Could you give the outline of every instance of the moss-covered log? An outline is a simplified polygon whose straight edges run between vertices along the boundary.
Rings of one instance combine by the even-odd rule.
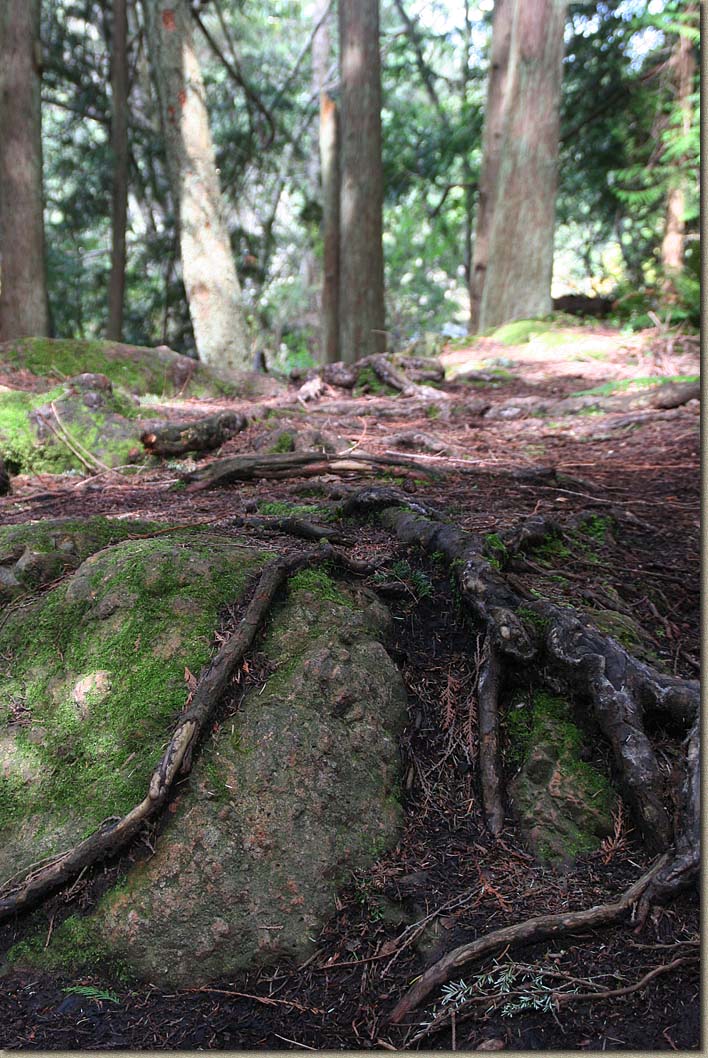
[[[236,434],[246,428],[248,421],[245,416],[234,412],[222,412],[190,423],[170,423],[143,432],[139,438],[146,450],[152,454],[160,456],[176,456],[191,452],[203,452],[215,450]]]

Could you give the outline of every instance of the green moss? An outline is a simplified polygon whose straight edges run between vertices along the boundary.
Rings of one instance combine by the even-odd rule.
[[[88,560],[78,572],[41,598],[10,614],[0,633],[0,651],[13,675],[0,682],[0,699],[22,703],[32,717],[32,727],[19,729],[15,737],[17,758],[14,769],[0,779],[0,789],[9,806],[2,823],[51,814],[51,824],[80,817],[83,834],[88,834],[107,816],[120,815],[141,800],[167,734],[186,699],[185,666],[196,675],[210,657],[220,608],[240,596],[251,571],[260,565],[260,557],[190,534],[122,542]],[[98,672],[108,674],[109,692],[83,709],[76,706],[75,681]],[[17,779],[28,770],[37,778],[17,801]],[[96,616],[96,606],[108,604],[103,614]],[[41,740],[29,737],[41,730]]]
[[[321,521],[332,519],[332,511],[328,508],[320,505],[308,504],[292,504],[285,501],[273,501],[271,502],[259,502],[258,507],[259,513],[265,516],[277,517],[281,518],[288,517],[316,518]]]
[[[370,365],[365,365],[359,372],[356,385],[353,390],[353,395],[358,396],[368,393],[375,395],[397,396],[397,391],[390,386],[380,380]]]
[[[64,920],[52,933],[49,945],[45,947],[46,939],[41,933],[13,946],[8,952],[6,958],[8,964],[12,966],[28,965],[40,967],[46,972],[83,972],[98,971],[107,978],[125,982],[130,976],[124,964],[119,961],[100,937],[97,929],[88,918],[72,915]]]
[[[493,331],[489,337],[504,345],[518,345],[529,341],[533,336],[544,333],[551,329],[552,324],[547,321],[533,319],[529,320],[519,320],[508,323]]]
[[[427,418],[434,420],[440,417],[441,411],[440,406],[434,403],[426,405],[425,413]]]
[[[508,550],[498,533],[492,533],[485,536],[485,547],[489,560],[491,566],[498,570],[502,569],[508,558]]]
[[[520,606],[516,612],[518,617],[529,623],[540,632],[546,631],[549,626],[549,619],[531,608],[524,606]]]
[[[30,424],[30,415],[34,409],[60,398],[63,393],[63,386],[42,394],[35,394],[22,391],[0,392],[0,451],[12,472],[59,472],[79,466],[78,462],[66,446],[39,442]]]
[[[274,444],[267,451],[272,454],[287,453],[294,451],[295,443],[295,437],[290,431],[283,431],[278,436]]]
[[[582,523],[576,531],[580,534],[589,537],[598,544],[604,544],[606,540],[613,523],[611,518],[597,515],[593,515]]]
[[[73,469],[84,470],[84,465],[68,444],[58,439],[47,426],[46,440],[40,440],[36,429],[32,422],[32,413],[57,400],[59,416],[62,411],[62,399],[66,397],[65,387],[59,387],[40,394],[15,391],[0,393],[0,452],[13,472],[42,473],[59,473]],[[66,416],[61,417],[63,429],[79,450],[87,449],[89,453],[110,452],[110,463],[117,465],[127,462],[129,452],[136,447],[136,437],[112,437],[107,427],[107,412],[127,418],[134,418],[139,411],[124,393],[107,397],[106,411],[88,410],[81,417],[80,425],[67,421]],[[57,422],[49,421],[59,434],[63,433]]]
[[[297,572],[289,581],[289,592],[305,591],[313,594],[320,598],[345,606],[349,609],[355,608],[352,600],[339,589],[333,579],[323,569],[310,569]]]
[[[643,390],[669,383],[695,383],[699,381],[699,375],[647,377],[612,381],[593,388],[573,393],[572,396],[608,396],[634,390]]]

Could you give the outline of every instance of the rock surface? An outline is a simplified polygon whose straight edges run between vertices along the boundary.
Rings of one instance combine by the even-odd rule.
[[[293,577],[285,602],[274,611],[262,648],[269,677],[207,739],[188,782],[181,784],[149,861],[133,868],[87,918],[74,916],[55,928],[49,949],[44,951],[45,936],[18,946],[10,961],[80,967],[96,960],[119,964],[136,977],[171,985],[201,983],[254,964],[307,954],[324,919],[334,910],[336,887],[395,840],[400,821],[397,736],[405,719],[406,697],[399,673],[382,645],[389,614],[369,593],[341,588],[324,573],[314,569]],[[146,538],[145,524],[135,536],[104,546],[105,523],[92,539],[103,549],[85,558],[90,532],[53,523],[52,528],[18,527],[3,546],[12,555],[21,545],[37,554],[58,552],[60,541],[73,540],[74,571],[41,598],[14,608],[0,634],[0,651],[7,664],[0,676],[0,795],[5,823],[0,832],[0,881],[75,842],[109,816],[121,814],[143,797],[150,772],[189,691],[184,679],[198,672],[209,656],[220,607],[237,598],[268,557],[215,534],[181,531]]]
[[[581,854],[598,848],[603,838],[613,831],[612,813],[617,800],[608,781],[600,771],[583,760],[583,735],[572,721],[569,704],[541,693],[534,697],[534,713],[529,726],[515,725],[517,732],[516,749],[520,751],[523,761],[521,768],[510,784],[509,793],[524,837],[530,849],[541,861],[554,863],[571,862]]]

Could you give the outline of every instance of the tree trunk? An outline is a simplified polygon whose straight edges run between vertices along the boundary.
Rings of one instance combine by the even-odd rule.
[[[661,249],[661,263],[665,274],[664,289],[669,292],[673,290],[673,278],[682,272],[685,242],[685,183],[683,175],[685,163],[684,159],[679,159],[676,168],[676,178],[669,188],[667,196],[666,224]],[[674,75],[673,79],[677,103],[682,115],[682,136],[688,136],[691,124],[691,98],[696,67],[695,53],[690,38],[680,33],[676,40],[670,62]]]
[[[113,161],[111,273],[109,281],[107,338],[120,341],[122,337],[126,258],[126,236],[128,181],[128,155],[127,110],[128,103],[127,0],[113,0],[113,25],[111,69],[112,110],[111,142]]]
[[[340,243],[340,191],[339,120],[336,102],[324,91],[320,98],[320,155],[322,194],[323,275],[321,313],[321,330],[322,358],[325,363],[335,363],[340,360],[339,349],[339,265]]]
[[[49,334],[49,319],[45,264],[45,247],[43,217],[40,82],[41,71],[40,0],[3,0],[0,4],[0,201],[0,340]]]
[[[183,278],[199,357],[204,363],[237,371],[250,371],[251,361],[241,295],[223,209],[201,73],[194,48],[190,12],[186,0],[144,0],[150,48],[158,87],[169,174],[177,211]]]
[[[339,0],[341,92],[340,284],[339,289],[340,333],[340,356],[343,361],[351,363],[364,356],[383,351],[386,345],[383,285],[384,281],[382,235],[383,178],[381,154],[381,96],[378,0]]]
[[[559,130],[559,112],[564,30],[567,0],[496,0],[475,242],[470,290],[472,331],[484,330],[514,319],[545,315],[551,311],[551,285]]]

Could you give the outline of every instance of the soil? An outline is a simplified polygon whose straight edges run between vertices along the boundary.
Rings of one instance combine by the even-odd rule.
[[[542,867],[528,855],[510,817],[496,841],[485,831],[479,795],[473,689],[481,642],[460,620],[445,570],[398,545],[377,525],[358,527],[350,550],[356,558],[388,555],[387,600],[396,617],[390,649],[408,685],[410,720],[401,745],[407,819],[398,845],[339,893],[336,912],[323,928],[315,955],[302,967],[285,965],[169,995],[149,984],[136,987],[106,977],[14,973],[2,979],[0,1045],[8,1049],[165,1049],[682,1050],[699,1048],[698,895],[690,891],[665,908],[655,908],[641,926],[624,924],[511,951],[466,967],[456,993],[469,1001],[431,1026],[444,1009],[440,992],[397,1027],[385,1019],[413,979],[441,953],[489,931],[536,915],[585,908],[614,899],[651,862],[627,816],[617,818],[615,837],[571,866]],[[464,528],[485,533],[502,533],[533,513],[550,514],[566,525],[585,512],[612,519],[610,531],[591,549],[575,549],[513,568],[514,584],[576,606],[621,609],[640,623],[657,662],[678,676],[695,678],[699,671],[699,420],[696,402],[616,427],[618,414],[487,421],[465,406],[472,396],[495,404],[514,396],[563,397],[607,382],[698,373],[698,344],[651,332],[625,338],[606,326],[580,327],[564,346],[499,346],[488,339],[443,353],[446,364],[474,368],[495,360],[507,374],[490,384],[446,383],[448,396],[426,413],[415,399],[363,395],[354,414],[334,411],[344,394],[335,391],[302,409],[291,394],[266,401],[281,429],[316,428],[346,437],[368,452],[389,453],[392,433],[422,431],[455,451],[455,458],[413,454],[442,477],[395,470],[248,482],[191,494],[170,490],[181,470],[164,462],[127,476],[14,478],[12,495],[0,499],[2,523],[97,514],[212,526],[287,551],[308,546],[280,531],[228,524],[264,501],[335,506],[343,494],[370,481],[390,481]],[[30,919],[50,933],[68,912],[86,909],[129,863],[149,853],[150,835],[140,845],[49,901]],[[247,403],[196,399],[169,408],[170,418],[188,420],[229,408],[249,414]],[[260,419],[198,464],[249,451],[268,423]],[[24,935],[29,924],[21,918],[0,928],[2,951]],[[659,967],[659,972],[624,995],[573,999],[573,995],[628,988]],[[673,732],[656,729],[652,738],[671,766]],[[601,763],[606,755],[599,739],[590,752]]]

